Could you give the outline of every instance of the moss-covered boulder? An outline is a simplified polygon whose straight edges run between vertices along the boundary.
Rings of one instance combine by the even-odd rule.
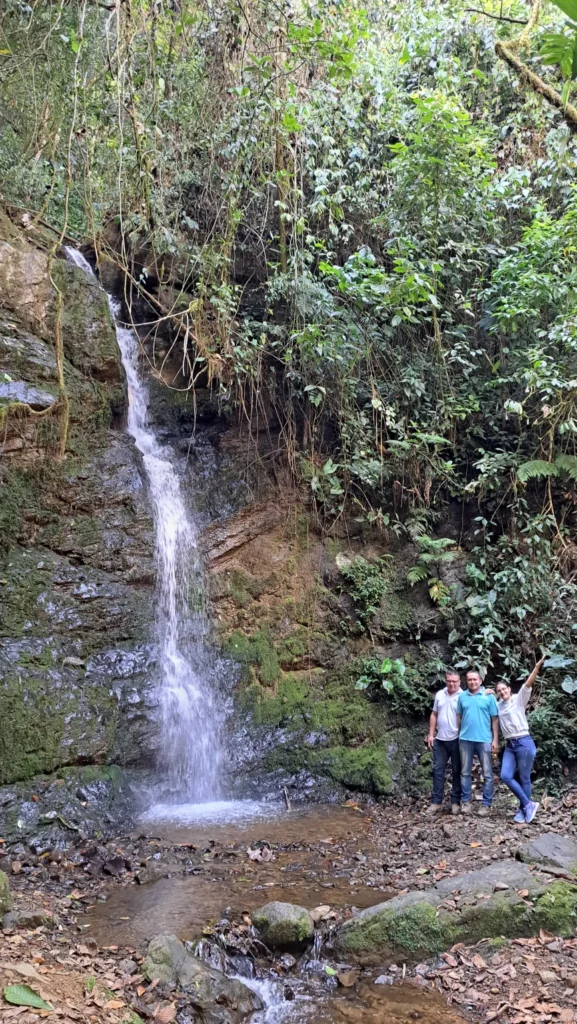
[[[567,882],[550,882],[550,876],[532,871],[523,864],[507,860],[461,876],[449,877],[427,890],[411,892],[363,911],[338,929],[334,942],[336,954],[366,964],[377,964],[386,959],[418,959],[449,948],[457,941],[470,943],[484,938],[536,935],[542,928],[560,935],[574,935],[577,923],[577,887]]]
[[[301,947],[312,941],[314,934],[314,924],[311,916],[307,909],[301,906],[274,900],[252,913],[252,921],[266,945],[275,950],[288,950]]]
[[[12,910],[13,904],[7,875],[2,871],[0,871],[0,915],[3,915]]]
[[[209,966],[191,955],[178,937],[171,934],[161,934],[150,941],[143,967],[145,976],[151,981],[158,981],[170,988],[176,988],[187,993],[191,1005],[200,1013],[204,1024],[240,1024],[255,1012],[264,1009],[259,996],[241,982],[227,977],[221,972]]]

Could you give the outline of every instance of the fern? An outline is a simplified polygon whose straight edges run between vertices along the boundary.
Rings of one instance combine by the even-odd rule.
[[[557,457],[555,461],[555,466],[561,471],[568,475],[572,480],[577,481],[577,456],[573,455],[563,454]]]
[[[530,480],[545,477],[557,476],[559,471],[555,464],[544,460],[532,460],[522,464],[518,467],[517,474],[519,480],[524,483]]]
[[[422,565],[415,565],[408,570],[407,575],[407,579],[411,586],[413,586],[417,583],[427,579],[429,574],[426,566]]]

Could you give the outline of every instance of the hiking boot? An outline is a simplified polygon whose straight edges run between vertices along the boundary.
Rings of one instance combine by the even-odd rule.
[[[441,813],[443,809],[441,804],[430,804],[426,812],[427,816],[433,817]]]
[[[528,824],[532,822],[539,808],[540,804],[537,802],[530,802],[524,807],[525,816],[525,820]]]
[[[482,804],[480,808],[479,807],[478,816],[481,817],[486,817],[490,815],[490,811],[491,809],[489,806]]]
[[[461,813],[464,815],[468,815],[472,814],[472,808],[471,803],[467,802],[469,803],[462,803],[461,806]]]
[[[515,823],[525,823],[526,819],[524,810],[521,808],[516,814],[513,819]]]
[[[451,814],[453,815],[457,815],[461,813],[461,805],[458,803],[453,803],[451,806]]]

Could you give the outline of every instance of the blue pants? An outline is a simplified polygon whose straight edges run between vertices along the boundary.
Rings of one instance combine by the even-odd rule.
[[[537,751],[531,736],[527,735],[522,737],[507,740],[506,746],[503,755],[501,770],[501,779],[509,788],[519,800],[522,810],[531,800],[531,770]],[[519,782],[515,780],[515,774],[518,774]]]
[[[483,779],[483,805],[490,807],[493,803],[494,785],[491,750],[491,743],[460,740],[461,774],[462,802],[466,803],[470,802],[471,796],[473,756],[476,754],[481,764]]]
[[[445,779],[449,760],[451,761],[452,784],[451,797],[451,804],[459,804],[461,800],[461,764],[458,738],[446,741],[435,739],[433,746],[433,780],[432,803],[439,805],[443,803]]]

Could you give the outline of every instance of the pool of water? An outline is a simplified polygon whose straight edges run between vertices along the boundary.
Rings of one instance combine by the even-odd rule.
[[[311,909],[321,904],[340,907],[349,905],[364,908],[381,902],[391,894],[386,888],[364,884],[357,876],[356,865],[375,851],[378,838],[370,834],[371,816],[352,808],[329,806],[290,811],[266,804],[266,813],[254,814],[250,803],[248,814],[237,819],[196,818],[183,808],[182,814],[172,811],[167,818],[144,823],[151,833],[150,844],[151,854],[160,853],[168,845],[191,845],[206,853],[207,860],[199,864],[199,873],[162,879],[143,885],[119,886],[111,890],[105,903],[96,903],[87,917],[89,932],[103,945],[144,943],[154,935],[169,930],[184,939],[196,938],[207,923],[218,921],[224,915],[235,918],[272,900],[296,903]],[[268,863],[252,862],[246,849],[259,842],[268,842],[274,853],[274,860]]]
[[[153,935],[168,931],[186,939],[198,937],[207,924],[218,922],[224,915],[233,920],[272,900],[296,903],[311,909],[323,903],[334,908],[374,906],[395,894],[379,885],[370,869],[363,874],[363,865],[379,854],[379,835],[368,810],[356,807],[318,806],[289,811],[278,805],[245,802],[174,806],[158,805],[150,809],[140,827],[146,829],[151,850],[194,845],[203,855],[197,874],[167,878],[144,885],[118,885],[109,891],[107,902],[94,905],[87,916],[88,932],[102,945],[144,946]],[[267,1008],[253,1017],[251,1024],[411,1024],[464,1024],[439,993],[405,984],[376,985],[373,977],[362,975],[353,988],[336,987],[335,979],[326,974],[324,961],[305,958],[281,980],[273,971],[260,978],[239,979],[257,991]],[[274,853],[274,860],[265,864],[251,861],[246,850],[265,840]],[[295,998],[285,998],[286,982]]]

